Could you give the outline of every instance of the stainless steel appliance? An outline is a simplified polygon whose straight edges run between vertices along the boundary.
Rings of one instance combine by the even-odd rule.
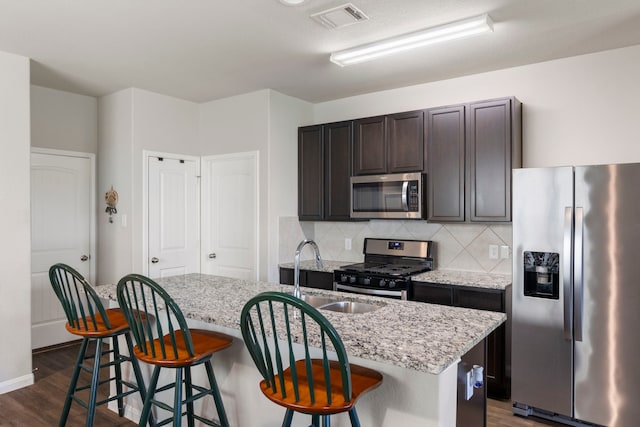
[[[636,395],[640,377],[639,355],[640,351],[640,266],[640,164],[607,165],[513,170],[513,210],[514,270],[512,341],[512,388],[513,412],[520,415],[536,415],[573,425],[591,424],[621,427],[640,425],[640,409]]]
[[[403,174],[394,174],[351,177],[351,217],[367,219],[373,218],[396,219],[421,219],[423,215],[423,175],[419,173],[405,173]]]
[[[412,275],[431,270],[433,266],[433,260],[432,256],[433,246],[433,241],[401,240],[369,238],[365,238],[363,252],[365,256],[364,262],[350,265],[343,266],[339,269],[334,271],[334,280],[337,290],[365,294],[375,295],[406,300],[408,287]]]

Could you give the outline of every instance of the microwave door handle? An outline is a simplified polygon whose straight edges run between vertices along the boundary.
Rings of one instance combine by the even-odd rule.
[[[404,181],[402,187],[402,194],[401,198],[402,206],[403,211],[408,212],[409,208],[408,207],[408,195],[409,181]]]

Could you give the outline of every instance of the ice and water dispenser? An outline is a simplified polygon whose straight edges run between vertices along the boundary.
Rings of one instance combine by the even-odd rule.
[[[552,299],[559,299],[559,290],[560,286],[559,271],[559,254],[550,252],[534,252],[524,251],[524,296]]]

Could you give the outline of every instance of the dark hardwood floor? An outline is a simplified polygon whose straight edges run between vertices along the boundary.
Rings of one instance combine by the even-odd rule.
[[[0,427],[48,427],[57,426],[80,343],[76,342],[59,347],[33,352],[33,363],[35,382],[32,386],[26,387],[0,396]],[[489,399],[487,427],[528,427],[561,426],[559,424],[533,418],[529,419],[513,416],[511,412],[511,402]],[[98,427],[129,427],[137,424],[119,416],[104,405],[97,407],[94,425]],[[76,403],[72,403],[67,426],[85,426],[86,410]],[[84,370],[81,375],[81,381],[87,383],[91,378]],[[108,388],[106,384],[100,394],[105,399]]]

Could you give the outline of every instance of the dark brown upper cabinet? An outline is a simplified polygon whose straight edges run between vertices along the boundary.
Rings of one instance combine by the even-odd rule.
[[[351,121],[342,122],[302,127],[298,129],[298,214],[300,220],[350,220],[350,200],[351,152],[353,129]]]
[[[354,158],[353,167],[354,175],[362,175],[409,172],[421,172],[424,168],[424,138],[423,111],[410,111],[401,113],[354,120]]]
[[[511,181],[512,169],[521,167],[521,103],[512,97],[476,102],[469,104],[431,109],[427,111],[426,138],[428,205],[428,220],[435,222],[511,222]]]
[[[465,221],[465,106],[453,106],[431,109],[427,111],[427,145],[426,149],[427,157],[427,219],[436,222],[460,222]]]

